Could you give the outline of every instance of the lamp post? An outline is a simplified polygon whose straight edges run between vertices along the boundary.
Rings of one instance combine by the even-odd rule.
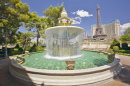
[[[8,58],[7,49],[7,39],[8,33],[7,35],[7,30],[5,30],[5,35],[4,33],[5,37],[5,57],[3,58]],[[4,30],[2,27],[2,32],[3,34]],[[11,34],[11,30],[9,30],[9,34]]]

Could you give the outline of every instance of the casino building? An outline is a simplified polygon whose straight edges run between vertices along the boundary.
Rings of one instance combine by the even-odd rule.
[[[120,21],[119,20],[115,20],[110,23],[104,24],[101,25],[103,29],[103,33],[107,35],[107,39],[111,39],[116,38],[118,39],[120,36]],[[94,34],[95,36],[97,26],[95,25],[91,25],[91,38],[93,38]]]
[[[96,41],[102,41],[103,40],[104,41],[110,39],[111,40],[115,38],[117,38],[117,40],[120,36],[120,21],[119,20],[115,20],[110,23],[106,24],[101,24],[100,13],[100,8],[98,4],[97,9],[97,25],[91,25],[91,38]]]

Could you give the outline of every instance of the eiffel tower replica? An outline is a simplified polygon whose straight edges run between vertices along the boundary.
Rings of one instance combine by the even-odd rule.
[[[103,29],[101,25],[100,14],[100,8],[98,4],[97,7],[97,26],[95,34],[93,37],[94,40],[97,41],[105,41],[107,37],[107,35],[103,33]]]

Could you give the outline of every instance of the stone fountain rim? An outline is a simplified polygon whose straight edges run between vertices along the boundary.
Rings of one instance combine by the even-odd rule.
[[[46,30],[46,31],[49,30],[57,28],[63,28],[61,27],[72,28],[78,28],[82,30],[85,30],[83,28],[76,26],[54,26],[56,27],[51,27],[47,29]]]
[[[39,69],[33,68],[22,66],[16,63],[15,61],[16,57],[13,58],[15,59],[11,61],[11,65],[21,70],[29,72],[42,74],[51,75],[74,75],[81,74],[85,73],[86,75],[86,73],[89,74],[98,72],[110,69],[114,67],[119,64],[120,60],[118,56],[116,54],[115,59],[112,63],[105,65],[97,67],[86,69],[72,70],[53,70]]]

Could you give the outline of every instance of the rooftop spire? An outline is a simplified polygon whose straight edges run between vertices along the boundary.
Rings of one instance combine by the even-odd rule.
[[[101,24],[100,13],[100,8],[98,4],[97,7],[97,28],[101,28]]]
[[[64,7],[61,14],[61,17],[65,16],[66,17],[67,17],[67,13]]]
[[[97,10],[100,9],[99,4],[97,4]]]

